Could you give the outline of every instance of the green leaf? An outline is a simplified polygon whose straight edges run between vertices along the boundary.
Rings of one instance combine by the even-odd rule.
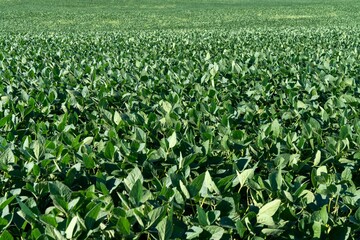
[[[208,197],[209,195],[209,193],[213,193],[220,194],[220,192],[216,185],[213,181],[208,171],[204,172],[206,173],[201,174],[193,180],[189,186],[189,190],[190,196],[194,197],[195,196],[199,194],[203,197]]]
[[[124,180],[124,183],[127,188],[128,191],[132,191],[131,190],[138,179],[141,183],[143,183],[143,177],[141,172],[139,168],[137,167],[135,167],[128,175]]]
[[[282,180],[283,180],[281,172],[281,169],[278,169],[277,171],[270,174],[269,178],[271,187],[272,187],[273,191],[277,191],[281,190]]]
[[[343,125],[345,126],[341,126],[340,131],[340,138],[343,139],[348,138],[346,137],[351,137],[352,134],[351,127],[347,125]]]
[[[53,239],[60,240],[66,240],[66,239],[62,234],[60,231],[55,228],[47,226],[46,229],[46,234],[51,236]]]
[[[281,229],[268,228],[264,228],[260,231],[267,236],[278,236],[280,235],[285,231]]]
[[[313,234],[313,238],[320,238],[321,236],[321,223],[317,221],[314,221],[312,226]]]
[[[327,168],[326,166],[321,166],[317,169],[316,170],[316,176],[321,176],[322,172],[323,173],[327,174],[328,173]]]
[[[40,216],[40,221],[46,225],[48,225],[52,227],[52,228],[56,228],[58,225],[58,223],[55,216],[47,214],[45,214]]]
[[[360,206],[356,211],[354,215],[355,219],[360,223]]]
[[[321,130],[321,126],[319,122],[314,118],[310,118],[308,122],[309,123],[311,127],[310,126],[311,131],[317,131]]]
[[[206,155],[209,154],[210,146],[210,142],[211,141],[207,140],[206,141],[202,143],[202,145],[204,148],[205,153]]]
[[[257,217],[257,223],[269,226],[272,226],[276,224],[274,222],[272,216],[270,216],[266,214],[259,214]]]
[[[170,103],[166,101],[162,101],[161,105],[163,109],[166,113],[168,113],[172,110],[172,106],[171,103]]]
[[[314,194],[311,191],[307,190],[303,190],[301,194],[300,193],[299,197],[304,197],[305,200],[306,198],[306,203],[309,204],[313,202],[314,202],[315,198]]]
[[[28,93],[23,90],[25,89],[21,89],[21,94],[20,94],[22,99],[24,102],[28,102],[29,100],[29,95],[27,94]]]
[[[82,97],[85,98],[89,95],[89,90],[87,86],[84,86],[81,92]]]
[[[186,199],[189,199],[190,197],[190,193],[189,193],[187,188],[183,182],[181,181],[183,180],[179,180],[179,184],[180,188]]]
[[[11,235],[9,231],[5,230],[4,230],[0,236],[0,239],[3,240],[12,240],[14,239],[12,235]]]
[[[209,224],[213,224],[214,222],[220,218],[221,212],[218,210],[214,210],[212,211],[208,211],[206,214]]]
[[[37,140],[33,142],[33,151],[36,159],[39,160],[40,152],[40,145],[39,140],[38,142]]]
[[[220,240],[222,237],[224,233],[224,229],[220,227],[216,226],[215,226],[211,225],[213,226],[208,226],[204,227],[204,231],[205,230],[211,234],[210,240]]]
[[[247,230],[246,226],[243,224],[241,220],[237,220],[236,225],[235,223],[236,229],[240,237],[243,238],[245,234],[245,233]]]
[[[145,227],[143,219],[145,219],[145,216],[137,209],[133,209],[133,212],[135,217],[137,221],[141,227]]]
[[[205,176],[202,188],[200,191],[200,194],[205,197],[206,196],[208,195],[208,191],[213,192],[217,194],[220,194],[220,192],[216,185],[213,181],[211,176],[210,175],[209,171],[206,171],[205,174]]]
[[[87,137],[83,140],[83,144],[88,145],[90,145],[93,140],[93,137]]]
[[[206,61],[210,60],[211,56],[209,52],[206,52],[206,55],[204,59]]]
[[[60,118],[60,121],[58,125],[57,124],[57,129],[59,132],[63,132],[65,128],[68,118],[68,113],[63,114]]]
[[[68,201],[63,197],[59,195],[50,195],[50,197],[53,201],[54,206],[64,213],[67,213],[68,211]]]
[[[303,102],[299,100],[297,102],[297,108],[300,109],[306,109],[307,107],[307,105]]]
[[[281,200],[277,199],[273,200],[273,201],[266,204],[262,207],[260,209],[258,214],[257,215],[257,222],[260,224],[262,224],[270,226],[275,225],[272,216],[275,214],[279,207],[281,202]]]
[[[15,161],[15,157],[11,149],[9,148],[7,148],[0,156],[0,162],[6,165],[8,165],[10,163],[14,163]]]
[[[11,196],[11,198],[10,196],[7,200],[6,197],[4,197],[0,198],[0,210],[2,210],[12,202],[16,197],[17,196]]]
[[[6,125],[6,122],[7,124],[10,119],[11,119],[11,115],[8,115],[0,119],[0,127],[2,127]]]
[[[151,228],[153,225],[157,225],[162,218],[164,218],[164,217],[166,213],[163,206],[161,207],[159,207],[152,210],[148,213],[149,220],[147,228]]]
[[[87,155],[83,155],[83,160],[85,168],[90,169],[94,168],[96,166],[95,161],[92,159],[93,158]]]
[[[117,220],[117,225],[116,225],[120,232],[121,233],[125,235],[129,235],[131,233],[130,228],[131,227],[130,223],[126,217],[120,217],[118,221]]]
[[[18,198],[17,201],[20,207],[22,212],[24,213],[25,219],[26,220],[30,221],[31,222],[35,222],[37,218],[37,215],[32,212],[32,210],[21,201]]]
[[[11,223],[13,218],[13,214],[9,214],[5,216],[3,217],[5,218],[0,217],[0,231],[1,231],[8,228]]]
[[[160,221],[156,227],[157,231],[158,229],[159,239],[164,240],[169,240],[172,234],[172,221],[168,218],[170,217],[165,217]]]
[[[67,227],[65,233],[66,234],[66,238],[71,239],[73,238],[73,234],[75,233],[75,229],[77,225],[78,219],[78,217],[76,216],[74,216]]]
[[[198,176],[190,183],[189,188],[189,192],[191,197],[198,195],[203,185],[205,177],[205,173],[203,173]]]
[[[120,113],[117,111],[114,112],[113,120],[116,125],[119,125],[121,123],[122,119]]]
[[[228,144],[226,143],[228,143],[228,139],[229,139],[228,135],[224,135],[222,139],[221,138],[221,143],[220,141],[223,151],[225,151],[229,150]]]
[[[101,203],[98,203],[86,214],[84,219],[87,230],[92,230],[100,214],[101,210]]]
[[[352,173],[350,168],[346,167],[342,173],[341,174],[341,179],[347,181],[351,181],[352,179]]]
[[[186,232],[186,239],[191,239],[198,238],[203,231],[204,230],[200,227],[194,226],[190,228],[189,231]]]
[[[130,192],[130,198],[133,199],[134,203],[138,206],[140,203],[141,199],[143,195],[143,190],[142,181],[139,179],[137,179]]]
[[[169,144],[169,148],[172,148],[176,145],[177,141],[177,136],[175,131],[174,131],[171,136],[167,138],[168,144]]]
[[[136,140],[142,143],[146,143],[146,134],[142,129],[138,128],[137,127],[135,131],[136,135]]]
[[[197,216],[199,224],[203,226],[206,226],[210,224],[208,220],[207,216],[204,210],[199,206],[197,206],[197,215],[199,216]]]
[[[313,166],[317,166],[320,162],[321,158],[321,152],[319,149],[316,154],[314,159],[314,163]]]
[[[115,150],[114,146],[111,142],[110,140],[106,145],[104,154],[106,158],[113,160],[112,159],[114,158]]]
[[[31,238],[34,239],[39,239],[42,234],[40,230],[37,228],[33,229],[31,231]]]
[[[281,129],[281,125],[279,123],[277,119],[276,119],[272,122],[271,127],[271,129],[273,133],[273,135],[275,138],[279,137]]]
[[[242,188],[248,179],[251,179],[253,177],[255,169],[254,168],[250,169],[247,169],[243,171],[240,173],[237,171],[236,170],[238,178],[240,183],[240,188]]]
[[[264,214],[269,216],[273,216],[275,214],[279,207],[281,203],[281,201],[280,199],[276,199],[266,204],[262,207],[260,209],[258,215],[262,215]]]
[[[76,207],[80,200],[80,197],[78,197],[76,198],[71,200],[68,204],[68,206],[69,210],[74,209],[72,208]]]
[[[48,185],[50,194],[56,196],[60,196],[64,198],[67,202],[70,198],[72,193],[71,189],[61,182],[57,181],[53,182],[49,182]]]
[[[320,216],[323,224],[327,224],[328,220],[327,205],[325,205],[321,208],[320,212]]]

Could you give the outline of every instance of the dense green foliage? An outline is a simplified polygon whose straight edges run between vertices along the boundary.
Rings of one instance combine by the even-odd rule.
[[[360,58],[359,3],[352,0],[329,1],[291,0],[191,1],[106,1],[0,0],[0,139],[0,239],[255,239],[360,239]]]
[[[0,38],[0,50],[1,101],[0,108],[0,169],[1,174],[0,189],[0,230],[3,237],[9,235],[35,239],[86,238],[139,237],[144,235],[153,238],[234,238],[259,239],[277,235],[281,239],[296,239],[323,238],[329,234],[343,239],[359,237],[360,217],[359,203],[360,195],[358,174],[360,154],[359,83],[360,63],[359,55],[360,33],[347,28],[347,31],[334,30],[245,31],[240,34],[205,32],[152,32],[119,34],[27,35],[13,35]]]

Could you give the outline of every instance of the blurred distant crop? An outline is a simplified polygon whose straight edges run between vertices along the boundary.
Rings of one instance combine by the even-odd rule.
[[[336,26],[284,26],[280,28],[242,28],[238,30],[190,29],[99,31],[53,31],[45,28],[41,31],[4,32],[0,37],[0,239],[295,239],[360,239],[360,77],[360,33],[357,27],[341,25]]]
[[[0,0],[0,32],[31,32],[36,33],[52,31],[75,32],[103,31],[112,32],[116,31],[153,30],[215,30],[219,31],[228,30],[238,31],[243,28],[279,28],[298,27],[312,28],[341,26],[342,27],[358,27],[360,22],[360,5],[358,0],[219,0],[75,0]]]

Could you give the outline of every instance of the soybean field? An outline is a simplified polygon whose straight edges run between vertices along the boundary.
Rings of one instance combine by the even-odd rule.
[[[57,0],[0,0],[0,239],[205,239],[244,239],[251,240],[274,239],[360,239],[360,14],[360,2],[351,0],[328,1],[262,0],[203,0],[199,1],[181,0],[150,1],[112,0]]]

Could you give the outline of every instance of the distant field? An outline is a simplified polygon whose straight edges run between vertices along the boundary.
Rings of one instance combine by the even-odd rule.
[[[298,27],[339,26],[351,26],[358,25],[360,17],[360,2],[355,0],[339,0],[320,1],[304,0],[300,1],[292,0],[260,0],[256,1],[244,0],[216,1],[212,0],[204,1],[175,0],[171,1],[151,0],[147,1],[130,1],[80,0],[76,1],[66,0],[10,0],[0,0],[0,30],[7,31],[72,31],[76,30],[83,31],[141,30],[170,29],[202,29],[213,30],[218,29],[237,30],[241,28],[264,27],[287,27],[291,26]]]

